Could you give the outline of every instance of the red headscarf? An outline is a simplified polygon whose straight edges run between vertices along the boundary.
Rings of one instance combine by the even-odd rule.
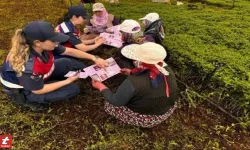
[[[157,88],[158,87],[158,83],[161,76],[165,77],[164,78],[164,80],[166,87],[166,96],[169,97],[169,88],[166,76],[162,74],[154,64],[148,64],[141,62],[140,62],[137,68],[135,68],[131,70],[131,74],[133,74],[137,75],[146,70],[150,71],[149,72],[149,76],[151,80],[151,84],[153,88]],[[163,63],[161,62],[158,63],[159,66],[163,66]]]

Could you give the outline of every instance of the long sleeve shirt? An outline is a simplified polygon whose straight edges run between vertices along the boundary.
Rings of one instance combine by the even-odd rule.
[[[122,84],[118,87],[117,91],[114,93],[109,89],[105,89],[101,91],[101,92],[105,98],[108,102],[115,106],[124,106],[134,97],[135,93],[135,88],[131,82],[127,79],[125,79]]]

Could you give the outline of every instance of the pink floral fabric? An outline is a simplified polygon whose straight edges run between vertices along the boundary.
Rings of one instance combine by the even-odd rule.
[[[117,107],[113,105],[108,102],[105,102],[105,107],[104,105],[105,110],[108,114],[113,116],[117,119],[123,122],[128,124],[142,127],[149,128],[153,127],[161,123],[169,117],[174,111],[177,107],[177,103],[164,114],[162,115],[144,115],[134,112],[125,106]]]

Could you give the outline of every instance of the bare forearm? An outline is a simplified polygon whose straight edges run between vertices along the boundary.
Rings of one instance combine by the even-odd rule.
[[[90,54],[76,49],[70,48],[66,48],[66,51],[62,54],[65,55],[72,56],[72,57],[84,59],[92,60],[92,62],[95,58],[96,57]]]
[[[94,44],[95,42],[95,40],[93,39],[91,40],[82,40],[81,39],[82,43],[89,45],[87,44]]]
[[[95,44],[91,45],[86,45],[86,51],[91,51],[95,49],[101,45]]]
[[[43,88],[44,89],[33,91],[31,91],[35,94],[43,94],[51,92],[56,90],[66,85],[70,84],[70,81],[68,80],[62,80],[64,81],[53,82],[55,83],[45,84]]]
[[[90,51],[95,49],[99,46],[101,45],[99,44],[88,45],[82,44],[78,44],[80,45],[76,45],[75,47],[80,50],[85,52]]]

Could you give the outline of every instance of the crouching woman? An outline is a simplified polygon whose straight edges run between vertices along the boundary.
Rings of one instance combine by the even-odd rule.
[[[72,60],[67,58],[62,58],[54,60],[54,54],[67,55],[81,58],[92,59],[98,66],[103,67],[108,64],[105,60],[81,51],[77,51],[72,49],[61,46],[58,42],[63,42],[68,40],[69,36],[57,33],[54,32],[54,29],[50,23],[42,21],[33,21],[24,27],[24,29],[18,29],[12,39],[12,46],[8,55],[4,62],[0,75],[0,84],[2,84],[4,92],[9,96],[10,96],[14,103],[22,106],[30,108],[34,111],[40,111],[48,108],[48,103],[56,101],[70,98],[79,94],[80,90],[78,86],[72,82],[78,79],[79,75],[67,78],[63,77],[66,73],[72,70],[76,70],[83,69],[83,65],[76,68],[73,64]]]
[[[178,89],[175,76],[171,68],[166,65],[163,61],[166,56],[166,51],[161,45],[150,42],[140,45],[134,44],[124,47],[121,52],[124,56],[135,61],[136,68],[132,69],[124,68],[120,71],[128,76],[118,88],[116,93],[112,93],[111,90],[102,83],[97,81],[92,81],[92,86],[97,89],[102,93],[106,100],[105,105],[105,111],[109,114],[115,117],[119,120],[125,123],[132,125],[149,128],[155,126],[159,124],[168,118],[174,111],[178,107],[176,102],[178,93]],[[165,64],[165,67],[162,65]]]

